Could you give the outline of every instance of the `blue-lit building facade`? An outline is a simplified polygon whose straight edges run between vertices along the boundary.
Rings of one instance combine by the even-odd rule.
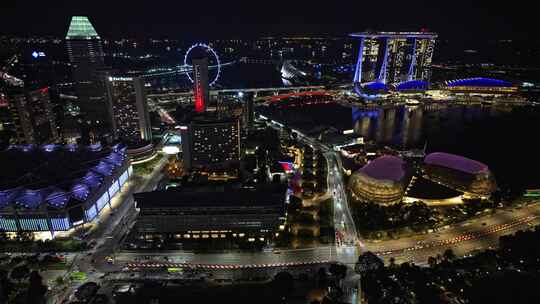
[[[445,82],[444,85],[445,89],[453,93],[458,94],[472,94],[470,93],[479,94],[502,94],[500,95],[513,94],[518,93],[519,89],[517,85],[507,81],[497,79],[481,77],[476,77],[472,78],[468,78],[451,80]]]
[[[87,147],[79,147],[75,145],[12,146],[5,151],[0,152],[2,165],[18,154],[20,162],[25,159],[34,159],[44,165],[32,167],[32,161],[18,170],[20,178],[13,179],[10,175],[15,174],[17,169],[10,169],[8,164],[6,170],[0,173],[1,186],[0,191],[0,231],[11,232],[50,232],[53,238],[58,232],[67,231],[77,226],[94,221],[107,206],[111,207],[111,200],[122,188],[132,174],[132,168],[127,157],[126,148],[118,145],[110,148],[103,148],[99,144]],[[8,179],[14,181],[9,184]]]
[[[368,96],[375,96],[389,90],[427,90],[431,75],[431,65],[437,34],[429,32],[363,32],[350,34],[350,36],[359,40],[359,47],[353,82],[357,93]]]

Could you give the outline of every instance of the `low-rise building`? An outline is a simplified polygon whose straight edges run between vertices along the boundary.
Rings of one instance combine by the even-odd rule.
[[[134,194],[134,199],[139,213],[136,226],[137,232],[144,235],[167,235],[175,238],[196,239],[237,237],[255,238],[270,237],[280,229],[285,219],[287,186],[282,184],[267,184],[250,188],[244,187],[232,188],[232,186],[196,188],[184,188],[180,190],[175,189]]]

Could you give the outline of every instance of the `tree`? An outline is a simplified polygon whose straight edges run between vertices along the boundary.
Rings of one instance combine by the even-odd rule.
[[[64,282],[64,278],[62,276],[58,276],[55,280],[55,283],[58,285],[62,285]]]
[[[289,208],[292,210],[300,209],[302,206],[302,199],[299,198],[293,195],[290,195],[289,198]]]
[[[294,289],[294,279],[292,275],[288,272],[284,271],[280,271],[282,272],[277,273],[272,283],[274,287],[274,291],[275,289],[279,293],[281,297],[288,296]]]
[[[25,278],[30,274],[30,269],[25,265],[21,265],[23,266],[18,266],[12,269],[10,276],[13,280],[21,281],[21,280]]]
[[[443,259],[446,261],[451,261],[455,259],[457,257],[451,248],[449,248],[445,250],[443,254]]]
[[[362,275],[366,273],[371,271],[375,271],[384,267],[384,262],[376,255],[369,251],[367,251],[358,257],[358,261],[355,265],[355,270],[357,273]]]
[[[327,284],[327,280],[328,278],[326,268],[323,267],[319,269],[317,273],[318,282],[319,286],[326,286]]]
[[[345,278],[346,276],[347,271],[347,267],[345,265],[339,264],[331,264],[329,270],[332,275],[341,280]]]
[[[437,259],[435,257],[431,257],[431,255],[428,259],[428,263],[431,268],[434,268],[437,264]]]
[[[395,258],[393,257],[392,256],[389,260],[389,266],[390,268],[394,268],[396,267]]]
[[[18,232],[16,237],[18,241],[23,242],[27,242],[32,241],[34,240],[34,236],[33,233],[25,231],[20,231],[22,232]]]
[[[47,291],[47,286],[43,284],[41,275],[36,271],[31,271],[29,281],[29,286],[26,299],[26,303],[31,304],[36,304],[45,303],[45,295]]]

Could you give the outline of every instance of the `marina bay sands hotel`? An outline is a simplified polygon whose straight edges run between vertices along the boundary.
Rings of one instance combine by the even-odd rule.
[[[364,92],[385,91],[391,88],[395,90],[419,90],[427,88],[430,78],[430,70],[437,34],[430,32],[362,32],[349,34],[351,37],[359,39],[360,43],[353,81],[356,89]]]

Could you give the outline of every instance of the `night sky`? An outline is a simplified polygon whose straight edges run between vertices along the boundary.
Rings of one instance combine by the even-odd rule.
[[[144,1],[92,0],[41,0],[0,0],[0,34],[17,35],[50,35],[62,37],[66,32],[70,16],[75,14],[88,15],[101,35],[108,38],[129,37],[141,38],[148,37],[165,37],[181,39],[198,38],[211,38],[258,37],[270,35],[322,35],[327,34],[336,35],[368,29],[383,30],[417,30],[423,27],[440,33],[441,37],[471,40],[480,35],[490,39],[527,39],[537,27],[535,14],[536,10],[519,0],[512,1],[510,5],[500,5],[498,1],[457,0],[453,1],[388,1],[378,0],[364,1],[360,0],[350,1],[297,1],[293,0],[283,1],[258,0],[246,1],[185,1],[179,0],[173,1],[151,0]]]

